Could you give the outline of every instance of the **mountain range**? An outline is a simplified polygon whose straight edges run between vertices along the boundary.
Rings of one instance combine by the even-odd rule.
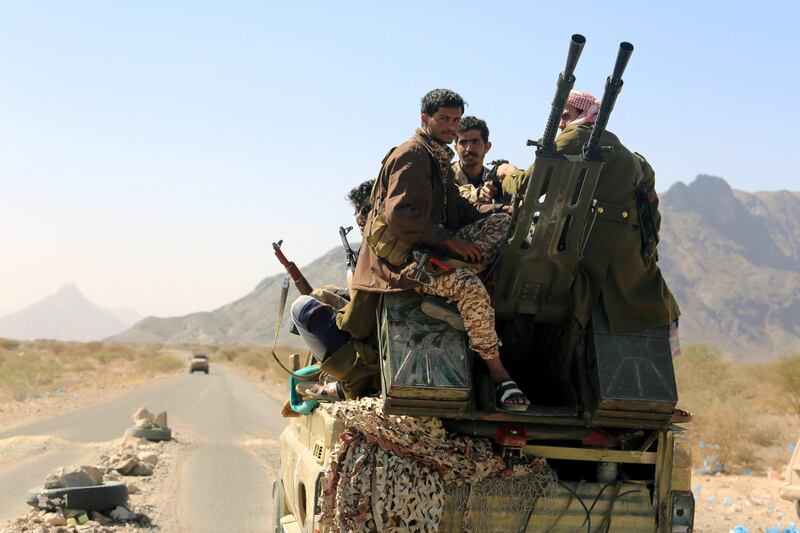
[[[54,294],[19,311],[0,318],[0,336],[23,340],[48,339],[67,341],[88,341],[97,340],[124,331],[143,317],[131,309],[105,309],[88,300],[74,283],[68,283]]]
[[[690,185],[679,181],[661,196],[662,225],[659,248],[660,264],[669,285],[681,307],[680,333],[683,341],[702,341],[718,347],[738,358],[750,360],[765,359],[800,351],[800,193],[786,191],[750,193],[734,190],[721,178],[700,174]],[[124,342],[208,343],[219,344],[271,344],[283,273],[265,279],[251,292],[238,300],[215,310],[171,318],[148,318],[110,340]],[[328,283],[343,285],[345,281],[344,253],[337,247],[301,269],[313,287]],[[287,318],[285,313],[278,343],[297,344],[299,339],[288,334],[285,326]],[[292,286],[288,302],[298,294]],[[290,256],[292,243],[287,243],[286,251]]]

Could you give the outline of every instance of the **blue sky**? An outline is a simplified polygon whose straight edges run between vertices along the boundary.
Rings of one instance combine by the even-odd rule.
[[[351,210],[343,198],[349,188],[375,175],[385,151],[406,139],[419,123],[419,98],[432,87],[449,87],[461,93],[470,104],[466,111],[489,122],[494,155],[526,167],[533,155],[524,141],[540,136],[571,33],[583,33],[588,41],[576,72],[576,87],[600,95],[620,41],[629,40],[636,48],[625,75],[625,84],[609,126],[629,147],[645,154],[655,167],[659,191],[702,172],[721,176],[739,190],[798,190],[793,95],[798,85],[796,29],[800,4],[788,2],[733,3],[715,2],[591,2],[567,9],[553,2],[380,3],[376,2],[0,2],[0,181],[3,207],[0,211],[0,314],[20,309],[72,280],[96,303],[163,316],[213,309],[249,292],[262,278],[280,271],[268,244],[285,238],[287,254],[303,265],[338,243],[337,226],[351,223]]]

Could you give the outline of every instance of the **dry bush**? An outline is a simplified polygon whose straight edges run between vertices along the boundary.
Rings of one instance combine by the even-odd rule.
[[[16,350],[20,345],[19,341],[4,338],[0,338],[0,348],[11,351],[12,350]]]
[[[85,348],[91,353],[93,353],[103,349],[104,345],[102,342],[97,341],[93,341],[85,344]]]
[[[155,354],[144,356],[136,359],[136,366],[139,371],[151,377],[159,374],[172,373],[185,368],[185,363],[173,356],[167,354],[155,353]]]
[[[173,372],[184,367],[184,362],[165,355],[152,356],[161,349],[157,346],[106,345],[100,342],[84,343],[43,340],[28,342],[8,341],[3,339],[0,344],[0,401],[22,400],[39,396],[45,396],[61,387],[93,386],[97,377],[115,375],[117,379],[128,380],[144,374],[148,376]]]
[[[787,401],[796,414],[800,414],[800,354],[795,354],[778,361],[774,366],[774,372],[775,380],[785,395]]]
[[[695,465],[701,465],[706,455],[715,455],[729,468],[742,465],[752,466],[756,460],[754,438],[757,426],[754,422],[756,414],[754,403],[750,394],[751,390],[743,387],[738,375],[731,368],[731,363],[724,360],[720,352],[706,345],[688,343],[683,351],[684,355],[676,360],[675,367],[679,390],[680,404],[694,412],[694,421],[687,426],[694,443],[720,444],[720,449],[707,453],[703,452],[694,454]]]

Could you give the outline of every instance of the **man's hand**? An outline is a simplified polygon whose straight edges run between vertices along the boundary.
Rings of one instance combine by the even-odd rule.
[[[442,243],[448,250],[462,257],[466,261],[472,263],[479,263],[483,258],[483,253],[479,247],[472,243],[466,241],[449,238]]]
[[[513,171],[519,170],[517,167],[509,163],[504,163],[499,166],[497,170],[497,177],[502,181],[506,177]]]
[[[484,185],[477,190],[477,196],[478,202],[483,203],[491,203],[497,194],[497,189],[492,183],[487,181]]]

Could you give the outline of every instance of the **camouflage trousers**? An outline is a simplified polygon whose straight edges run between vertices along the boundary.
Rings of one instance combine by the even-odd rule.
[[[480,248],[484,255],[484,260],[480,265],[459,268],[434,276],[430,285],[421,285],[417,290],[422,293],[441,297],[454,302],[462,317],[469,340],[469,347],[487,361],[499,357],[500,342],[495,329],[495,316],[490,297],[478,274],[496,258],[502,241],[506,236],[511,220],[509,214],[497,213],[462,228],[455,233],[454,238],[471,242]]]

